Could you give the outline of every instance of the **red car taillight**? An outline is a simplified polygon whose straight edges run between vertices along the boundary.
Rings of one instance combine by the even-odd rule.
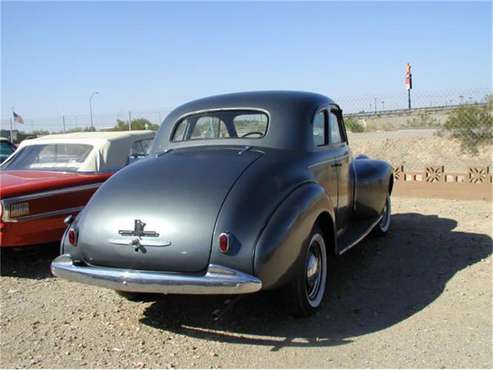
[[[69,243],[75,246],[77,245],[77,241],[78,237],[77,232],[74,228],[70,228],[68,232],[68,237]]]
[[[19,203],[15,203],[10,205],[8,214],[9,218],[16,218],[26,216],[30,214],[30,207],[28,202],[23,202]]]
[[[230,237],[228,233],[221,233],[219,236],[219,250],[224,254],[228,252],[230,248]]]

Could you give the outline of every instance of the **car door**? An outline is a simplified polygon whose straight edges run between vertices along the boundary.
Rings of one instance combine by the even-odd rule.
[[[342,111],[336,106],[331,106],[328,113],[329,135],[329,150],[331,151],[334,161],[333,165],[337,171],[338,194],[337,198],[336,221],[337,233],[341,233],[347,225],[350,210],[351,196],[350,165],[351,152],[348,144],[346,132],[344,128],[342,117]]]
[[[330,109],[328,107],[322,109],[316,113],[313,119],[313,139],[315,155],[314,163],[310,167],[318,183],[323,186],[334,208],[338,209],[338,159],[339,150],[336,146],[330,145],[329,138],[329,113]]]

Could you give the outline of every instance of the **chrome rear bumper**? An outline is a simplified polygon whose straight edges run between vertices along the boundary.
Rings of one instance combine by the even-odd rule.
[[[51,263],[51,270],[53,275],[73,281],[121,291],[172,294],[242,294],[255,292],[261,289],[262,285],[261,280],[251,275],[219,265],[209,264],[206,275],[194,275],[178,273],[165,273],[149,271],[123,269],[95,266],[79,266],[73,264],[70,255],[65,254],[58,257]]]

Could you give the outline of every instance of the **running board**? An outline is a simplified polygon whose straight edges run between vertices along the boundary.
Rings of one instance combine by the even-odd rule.
[[[351,222],[340,237],[338,237],[338,250],[337,254],[341,255],[349,250],[355,246],[366,237],[381,220],[383,216],[379,216],[376,220],[369,222],[366,220],[359,220]]]

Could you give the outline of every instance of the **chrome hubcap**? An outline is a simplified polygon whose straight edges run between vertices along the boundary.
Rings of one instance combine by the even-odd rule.
[[[319,291],[321,283],[322,275],[322,260],[321,247],[317,241],[313,241],[309,248],[309,249],[306,261],[306,286],[308,298],[312,300],[316,297]]]

